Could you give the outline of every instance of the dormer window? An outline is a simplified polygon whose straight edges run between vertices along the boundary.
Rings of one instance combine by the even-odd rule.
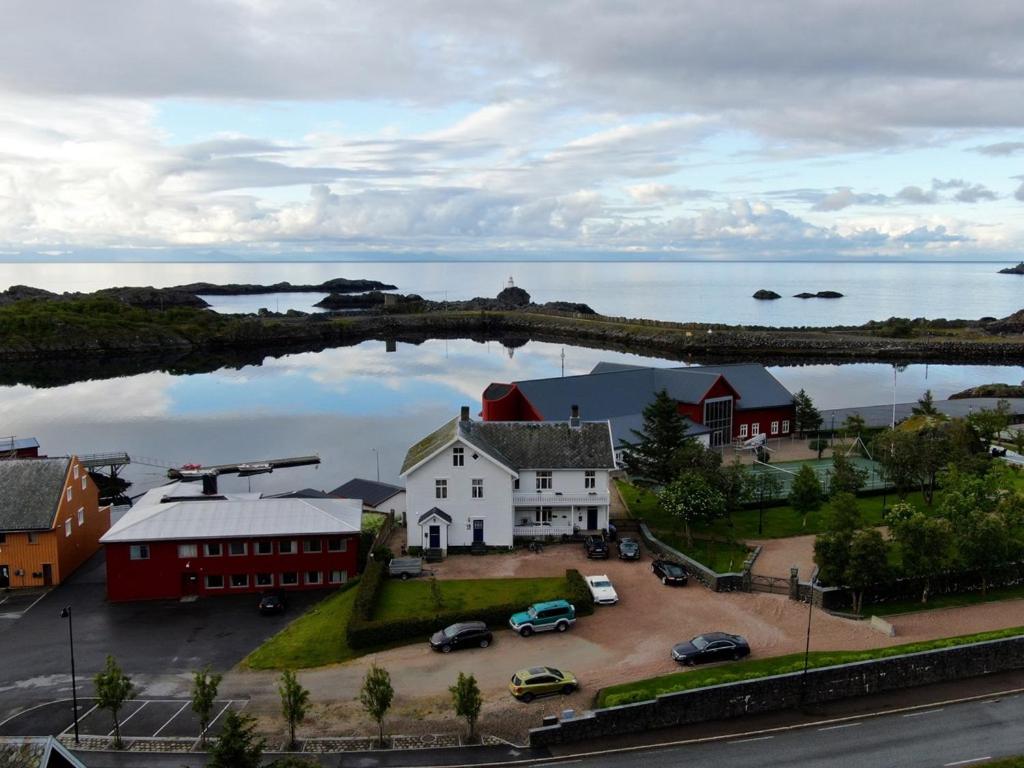
[[[464,466],[464,448],[460,446],[455,446],[452,451],[452,461],[454,467],[460,467]]]
[[[552,471],[536,471],[536,491],[551,490],[553,486],[552,481]]]

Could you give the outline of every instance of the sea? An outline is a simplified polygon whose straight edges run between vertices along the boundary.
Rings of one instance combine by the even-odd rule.
[[[244,479],[222,479],[224,489],[276,492],[308,487],[328,491],[355,476],[397,483],[405,448],[467,406],[478,412],[482,390],[491,382],[584,374],[602,360],[666,366],[681,363],[624,353],[536,342],[514,348],[465,340],[435,340],[417,344],[399,343],[392,352],[380,342],[263,359],[262,364],[189,375],[169,371],[87,378],[61,386],[35,387],[23,384],[0,387],[0,436],[36,437],[47,455],[128,451],[133,461],[126,474],[136,494],[165,481],[167,467],[190,463],[211,464],[315,454],[323,459],[319,467],[289,469]],[[236,263],[64,263],[0,264],[0,290],[17,283],[57,291],[87,291],[118,285],[166,286],[194,282],[316,284],[334,277],[375,279],[396,285],[399,291],[442,301],[494,295],[511,281],[539,302],[561,300],[585,303],[604,315],[783,327],[857,324],[890,316],[964,318],[1005,316],[1024,307],[1024,277],[996,273],[1003,263],[592,262]],[[931,388],[936,398],[985,382],[1022,383],[1024,371],[1020,366],[871,364],[771,365],[770,371],[791,390],[805,389],[820,408],[907,402]],[[282,294],[209,298],[217,312],[311,309],[321,294]],[[841,291],[842,299],[795,299],[792,293]],[[785,297],[771,302],[754,301],[750,294],[764,287]]]

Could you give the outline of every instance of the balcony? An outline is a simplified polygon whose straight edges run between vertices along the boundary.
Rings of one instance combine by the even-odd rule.
[[[541,538],[552,537],[571,536],[574,532],[573,525],[533,524],[531,525],[515,525],[513,531],[513,536],[516,539],[527,538]]]
[[[542,491],[513,491],[513,505],[517,507],[526,506],[530,507],[541,506],[557,507],[562,506],[607,506],[609,502],[609,493],[593,491],[566,494],[549,490]]]

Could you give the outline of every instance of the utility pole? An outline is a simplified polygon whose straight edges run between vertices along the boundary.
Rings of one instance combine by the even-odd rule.
[[[376,465],[376,479],[379,484],[380,481],[380,475],[379,454],[379,449],[375,447],[371,449],[375,455]]]

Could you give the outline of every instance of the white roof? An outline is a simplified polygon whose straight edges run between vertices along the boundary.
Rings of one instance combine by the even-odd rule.
[[[251,537],[358,533],[361,529],[362,501],[352,499],[292,499],[245,499],[211,500],[140,504],[128,512],[99,540],[103,543],[193,539],[246,538]]]
[[[204,498],[202,482],[175,481],[154,487],[135,500],[133,507],[137,508],[162,503],[163,498]],[[242,493],[225,493],[217,492],[217,496],[233,500],[256,499],[261,498],[261,494],[256,492]]]

